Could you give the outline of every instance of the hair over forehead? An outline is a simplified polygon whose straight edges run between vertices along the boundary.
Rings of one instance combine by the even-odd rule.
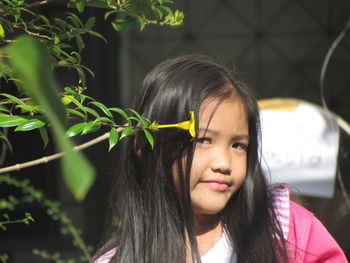
[[[220,100],[224,100],[232,96],[242,97],[240,83],[236,80],[232,71],[206,57],[200,56],[185,56],[168,60],[158,65],[147,75],[142,84],[142,86],[137,92],[134,107],[145,115],[143,116],[163,122],[168,121],[181,121],[188,117],[188,111],[192,110],[198,113],[200,106],[206,98],[215,98]],[[245,105],[245,98],[242,98]]]

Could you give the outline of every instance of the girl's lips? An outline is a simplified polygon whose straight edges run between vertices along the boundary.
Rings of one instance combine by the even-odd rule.
[[[215,181],[202,181],[201,183],[214,190],[222,192],[226,192],[229,187],[229,183],[225,182]]]

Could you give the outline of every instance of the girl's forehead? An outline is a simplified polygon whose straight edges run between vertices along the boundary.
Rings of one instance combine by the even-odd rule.
[[[204,132],[206,135],[207,131],[220,137],[227,137],[231,138],[237,136],[248,136],[249,130],[248,120],[245,108],[244,103],[239,97],[230,97],[226,99],[210,99],[203,102],[202,107],[200,107],[198,127],[199,133]]]
[[[231,96],[227,98],[208,98],[204,100],[200,106],[199,111],[199,117],[202,118],[209,115],[210,116],[214,115],[220,105],[226,104],[235,105],[236,111],[239,111],[242,115],[243,118],[247,115],[245,105],[240,97],[236,96]]]

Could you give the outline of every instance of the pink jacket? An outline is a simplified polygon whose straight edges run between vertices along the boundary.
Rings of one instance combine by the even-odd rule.
[[[288,250],[291,262],[294,263],[308,262],[317,263],[343,263],[348,262],[342,250],[320,221],[310,212],[301,206],[291,201],[290,202],[289,232],[287,240],[288,242]]]

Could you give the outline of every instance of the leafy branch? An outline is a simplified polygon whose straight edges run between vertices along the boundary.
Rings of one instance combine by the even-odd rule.
[[[0,182],[19,188],[20,188],[24,196],[21,201],[30,202],[36,202],[40,204],[47,212],[53,220],[58,221],[63,225],[61,232],[65,234],[70,234],[73,238],[73,245],[81,250],[86,262],[91,258],[91,248],[85,244],[81,236],[81,231],[76,228],[73,224],[71,219],[66,213],[61,210],[59,202],[54,201],[47,199],[41,191],[37,190],[32,186],[30,185],[29,180],[24,180],[20,181],[8,175],[0,175]],[[34,222],[34,220],[30,214],[26,213],[24,219],[18,220],[10,220],[8,214],[1,214],[7,220],[3,221],[0,221],[0,227],[4,230],[4,225],[11,223],[18,223],[22,222],[27,224],[31,221]]]
[[[3,146],[0,157],[0,167],[5,160],[7,153],[12,153],[16,151],[9,138],[15,132],[26,133],[30,131],[38,131],[45,149],[50,142],[51,134],[58,153],[35,160],[0,169],[0,182],[21,189],[22,195],[19,199],[9,195],[0,199],[0,210],[8,210],[0,215],[0,229],[6,229],[10,224],[21,223],[29,224],[34,220],[29,213],[25,213],[23,218],[17,219],[10,218],[8,211],[13,211],[22,203],[38,202],[53,219],[62,223],[62,234],[70,234],[73,238],[73,244],[83,253],[78,262],[86,262],[90,259],[92,249],[84,243],[80,233],[66,213],[62,212],[59,203],[48,199],[39,191],[29,184],[28,180],[19,181],[11,175],[3,174],[60,158],[62,159],[63,177],[66,186],[78,201],[83,200],[95,180],[95,170],[82,153],[81,150],[108,139],[110,151],[120,140],[141,130],[153,148],[154,140],[152,133],[159,125],[143,117],[131,108],[125,110],[115,107],[109,107],[84,94],[88,87],[87,75],[94,77],[94,73],[84,65],[81,53],[85,47],[85,36],[90,35],[107,42],[103,35],[95,31],[96,17],[87,17],[85,21],[80,18],[86,7],[102,9],[105,13],[104,18],[116,31],[126,31],[136,27],[141,30],[150,25],[177,27],[183,23],[183,12],[169,8],[173,1],[167,0],[69,0],[67,12],[62,17],[48,17],[40,12],[42,6],[49,5],[51,1],[43,0],[26,1],[22,0],[0,0],[0,140]],[[77,83],[59,90],[53,73],[58,67],[70,70],[79,77]],[[75,259],[62,259],[60,253],[51,253],[36,248],[33,253],[44,259],[59,263],[70,263],[77,262]],[[102,135],[97,135],[91,140],[78,146],[74,146],[73,137],[103,131]],[[8,262],[9,258],[8,254],[0,254],[0,262]]]
[[[82,93],[86,88],[86,72],[93,75],[92,71],[82,64],[80,53],[85,46],[82,35],[89,34],[104,39],[102,35],[92,30],[95,23],[95,18],[90,16],[84,24],[75,13],[68,13],[65,20],[58,18],[48,19],[44,15],[35,13],[28,9],[26,3],[21,0],[6,0],[0,3],[1,10],[0,23],[0,43],[11,43],[0,49],[0,75],[7,83],[12,82],[18,87],[20,92],[19,96],[7,93],[1,93],[2,99],[0,103],[0,127],[7,128],[15,127],[14,132],[25,132],[38,129],[45,147],[48,142],[48,133],[46,127],[51,126],[54,139],[59,151],[64,152],[63,161],[64,178],[67,185],[77,200],[82,200],[93,183],[95,176],[94,171],[83,155],[77,153],[73,148],[73,144],[69,138],[79,134],[82,135],[98,131],[102,126],[110,128],[109,145],[109,151],[124,137],[134,134],[138,127],[134,128],[130,121],[139,121],[146,137],[153,147],[153,137],[147,129],[150,123],[136,115],[130,110],[135,116],[129,118],[123,110],[114,107],[109,108]],[[134,20],[133,26],[139,24],[142,30],[146,24],[158,23],[174,26],[182,23],[181,13],[164,6],[172,2],[166,0],[162,1],[147,0],[141,1],[115,1],[97,0],[84,2],[87,5],[106,9],[112,12],[106,14],[106,19],[111,16],[118,17],[112,23],[116,30],[130,29],[130,19]],[[73,68],[77,72],[79,79],[79,85],[74,87],[66,87],[63,94],[60,98],[57,94],[58,90],[52,72],[57,67]],[[127,126],[117,124],[113,117],[112,111],[127,119]],[[16,33],[16,30],[22,30],[33,38],[24,36],[11,40],[11,35]],[[3,132],[0,138],[9,150],[13,150],[11,143]],[[66,133],[68,121],[78,118],[85,120],[70,127]],[[81,12],[80,2],[75,2],[75,7]],[[91,105],[96,107],[106,116],[101,116]],[[77,52],[71,44],[71,40],[75,40]],[[89,100],[88,105],[82,103]],[[117,131],[123,126],[122,132]],[[28,14],[23,17],[22,13]]]
[[[26,212],[24,216],[26,217],[19,219],[10,219],[9,215],[6,213],[2,214],[3,220],[5,221],[0,221],[0,229],[5,230],[3,231],[7,230],[6,226],[4,225],[14,224],[23,223],[28,225],[30,222],[34,222],[34,219],[33,219],[31,214]]]

